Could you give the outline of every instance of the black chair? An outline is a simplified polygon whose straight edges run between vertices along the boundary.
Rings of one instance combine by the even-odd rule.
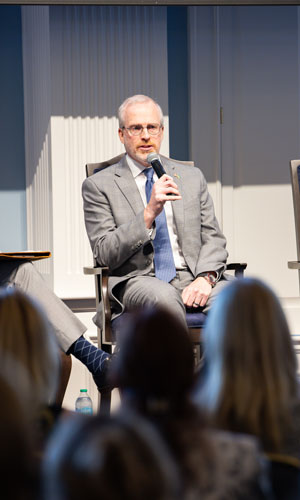
[[[270,480],[273,492],[274,500],[300,500],[300,460],[292,456],[280,454],[267,454],[270,464]]]
[[[101,302],[103,318],[104,318],[102,331],[97,330],[98,346],[107,352],[112,353],[112,347],[116,340],[116,333],[119,329],[126,316],[126,312],[112,321],[110,303],[108,295],[108,287],[109,269],[106,267],[101,267],[94,261],[94,267],[84,267],[84,274],[90,275],[94,275],[95,279],[96,300],[97,308]],[[201,348],[201,331],[205,323],[206,316],[203,312],[187,310],[186,317],[188,328],[189,337],[193,345],[195,367],[199,366],[202,355]],[[124,153],[105,161],[98,163],[86,164],[86,176],[88,177],[107,167],[119,162],[124,155]],[[227,265],[227,270],[233,270],[236,277],[243,277],[244,271],[247,267],[247,263],[232,263]],[[105,401],[104,405],[109,404],[109,395],[104,394]],[[194,162],[178,162],[188,164],[194,166]],[[102,402],[100,402],[100,411],[102,411]]]
[[[293,198],[294,216],[296,237],[297,255],[297,261],[288,261],[288,268],[293,269],[297,269],[299,277],[299,284],[300,282],[300,160],[290,160],[290,169],[292,190]]]

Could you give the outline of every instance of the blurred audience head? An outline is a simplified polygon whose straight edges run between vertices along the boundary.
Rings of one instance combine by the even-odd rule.
[[[1,367],[20,397],[24,399],[27,406],[31,406],[34,412],[38,406],[51,402],[55,395],[59,371],[60,358],[55,338],[50,329],[48,321],[39,305],[22,292],[15,288],[10,287],[0,290],[0,345]]]
[[[177,498],[178,486],[177,470],[164,445],[156,432],[149,423],[136,416],[123,414],[109,417],[90,417],[76,416],[62,421],[50,441],[45,455],[43,481],[44,500],[120,500],[173,500]]]
[[[19,400],[13,389],[4,376],[0,373],[0,398],[1,402],[0,425],[0,468],[1,498],[8,500],[32,500],[35,489],[34,484],[35,480],[34,475],[32,444],[30,437],[31,434],[27,419]]]
[[[123,400],[138,410],[147,414],[157,412],[177,414],[184,411],[189,403],[194,381],[194,371],[193,348],[185,329],[179,321],[169,311],[156,307],[145,307],[140,310],[131,313],[120,336],[120,350],[112,365],[112,379],[120,389]]]
[[[233,281],[217,296],[208,317],[204,333],[205,353],[205,367],[199,385],[196,397],[202,408],[206,408],[218,427],[234,431],[249,433],[260,437],[266,449],[278,449],[285,429],[291,424],[290,419],[291,408],[297,395],[297,362],[286,319],[278,299],[268,286],[258,279],[245,278]]]

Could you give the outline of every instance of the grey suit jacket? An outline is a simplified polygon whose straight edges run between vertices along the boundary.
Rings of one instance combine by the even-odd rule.
[[[135,181],[124,156],[119,162],[100,171],[85,180],[82,189],[86,229],[90,242],[94,257],[100,266],[107,266],[110,270],[109,295],[114,298],[113,289],[115,285],[134,276],[148,274],[152,268],[153,260],[153,246],[152,241],[155,237],[155,229],[150,237],[144,221],[144,206]],[[200,273],[210,270],[225,270],[227,255],[225,238],[220,229],[215,216],[212,200],[208,192],[206,181],[200,169],[161,156],[161,160],[167,173],[174,178],[183,199],[171,202],[180,246],[186,262],[190,270],[195,277]]]

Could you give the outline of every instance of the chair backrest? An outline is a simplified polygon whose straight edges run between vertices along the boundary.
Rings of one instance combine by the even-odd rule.
[[[124,155],[126,153],[123,153],[110,159],[109,160],[97,163],[92,163],[86,164],[86,176],[89,177],[100,170],[112,165],[118,163]]]
[[[286,455],[276,454],[267,454],[270,464],[269,473],[274,496],[274,500],[298,500],[300,497],[300,460],[295,457]]]
[[[86,176],[89,177],[94,174],[103,169],[119,162],[125,154],[126,153],[123,153],[110,159],[102,162],[96,163],[92,163],[86,164]],[[170,158],[171,161],[180,164],[194,166],[194,162],[192,161],[183,161],[175,160]]]
[[[300,260],[300,159],[298,160],[291,160],[290,163],[291,182],[292,186],[293,200],[294,211],[295,229],[296,233],[297,255],[297,259]]]

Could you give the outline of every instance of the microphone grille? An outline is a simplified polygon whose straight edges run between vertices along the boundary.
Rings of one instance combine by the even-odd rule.
[[[150,165],[152,161],[156,160],[160,161],[160,157],[158,153],[154,152],[152,153],[150,153],[147,157],[147,161]]]

